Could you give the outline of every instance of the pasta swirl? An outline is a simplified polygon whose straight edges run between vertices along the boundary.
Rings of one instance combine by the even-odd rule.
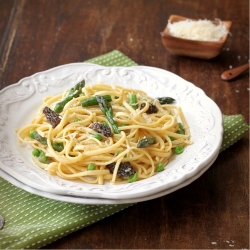
[[[98,184],[104,184],[107,180],[114,184],[124,183],[128,181],[129,176],[119,176],[121,163],[130,163],[133,171],[138,175],[138,180],[146,179],[154,175],[157,171],[157,165],[160,163],[166,166],[176,147],[191,144],[189,128],[182,110],[179,106],[171,104],[162,104],[157,100],[148,96],[145,92],[138,90],[128,89],[118,86],[98,83],[93,85],[82,87],[82,94],[74,98],[67,103],[59,114],[61,118],[60,122],[56,127],[52,127],[43,111],[46,106],[53,110],[56,104],[62,100],[68,93],[68,91],[58,95],[45,97],[43,102],[37,113],[29,124],[17,130],[17,135],[21,143],[29,144],[40,152],[44,152],[47,158],[47,162],[40,162],[38,156],[33,156],[34,163],[45,170],[50,174],[57,175],[62,178],[72,180],[80,180],[87,183]],[[110,122],[97,104],[89,106],[83,106],[81,103],[95,96],[111,96],[111,101],[107,101],[112,108],[113,122],[118,125],[119,133],[112,132],[112,136],[106,136],[98,132],[98,133],[92,128],[107,126],[103,123],[108,123],[108,127],[112,128]],[[30,133],[35,130],[40,137],[46,138],[47,143],[43,144],[37,140],[30,137]],[[147,142],[147,138],[153,138],[152,143],[144,147],[138,147],[138,142],[143,139]],[[133,106],[129,100],[131,93],[137,99]],[[148,113],[148,110],[152,107],[158,111],[153,113]],[[54,144],[61,145],[61,150],[55,150]],[[107,166],[111,164],[115,168],[111,171]],[[90,170],[89,168],[90,164],[94,164],[95,168]],[[181,128],[185,133],[180,133]],[[98,139],[96,134],[99,134]]]

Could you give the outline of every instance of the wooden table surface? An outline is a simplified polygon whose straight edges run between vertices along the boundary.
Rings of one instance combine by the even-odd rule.
[[[229,82],[221,80],[220,76],[223,71],[247,63],[249,59],[249,2],[245,0],[213,0],[207,1],[197,0],[193,1],[181,0],[59,0],[0,0],[0,89],[17,82],[24,77],[59,65],[86,60],[114,50],[119,50],[139,64],[166,69],[193,83],[205,91],[207,95],[217,103],[223,113],[227,115],[240,114],[249,122],[249,76],[248,72]],[[72,249],[120,248],[163,249],[249,249],[249,134],[226,150],[222,152],[212,166],[198,179],[189,185],[166,196],[134,205],[97,223],[69,235],[45,247],[46,248],[61,249],[65,248]],[[231,34],[228,38],[222,52],[218,57],[208,61],[174,56],[165,50],[161,42],[160,33],[164,29],[171,14],[176,14],[194,18],[232,20]]]

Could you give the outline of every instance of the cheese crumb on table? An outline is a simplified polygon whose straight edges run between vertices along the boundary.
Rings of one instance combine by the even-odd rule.
[[[171,23],[169,21],[168,26],[170,34],[176,37],[177,37],[185,39],[203,41],[218,41],[228,33],[226,26],[221,22],[217,25],[212,22],[213,21],[207,20],[201,20],[195,21],[187,19],[188,20],[184,20],[176,22]]]

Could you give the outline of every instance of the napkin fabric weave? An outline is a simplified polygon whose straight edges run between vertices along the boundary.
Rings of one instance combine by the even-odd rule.
[[[76,204],[53,200],[35,195],[27,192],[19,188],[14,186],[7,181],[0,177],[0,213],[5,219],[5,223],[3,228],[0,232],[0,249],[36,249],[46,245],[71,233],[87,226],[122,210],[132,204],[108,205],[86,205]],[[225,149],[243,137],[245,133],[250,129],[241,115],[224,116],[223,117],[224,134],[221,151]],[[114,51],[87,61],[88,62],[106,66],[133,66],[137,64],[121,52],[114,50]]]

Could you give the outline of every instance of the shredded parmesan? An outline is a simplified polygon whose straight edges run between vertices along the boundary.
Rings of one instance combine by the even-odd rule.
[[[205,41],[218,41],[224,36],[228,33],[228,32],[225,25],[221,22],[220,21],[218,25],[215,25],[212,21],[206,20],[201,20],[195,21],[187,19],[187,20],[180,21],[171,23],[169,21],[168,26],[170,34],[176,37],[192,40]]]

